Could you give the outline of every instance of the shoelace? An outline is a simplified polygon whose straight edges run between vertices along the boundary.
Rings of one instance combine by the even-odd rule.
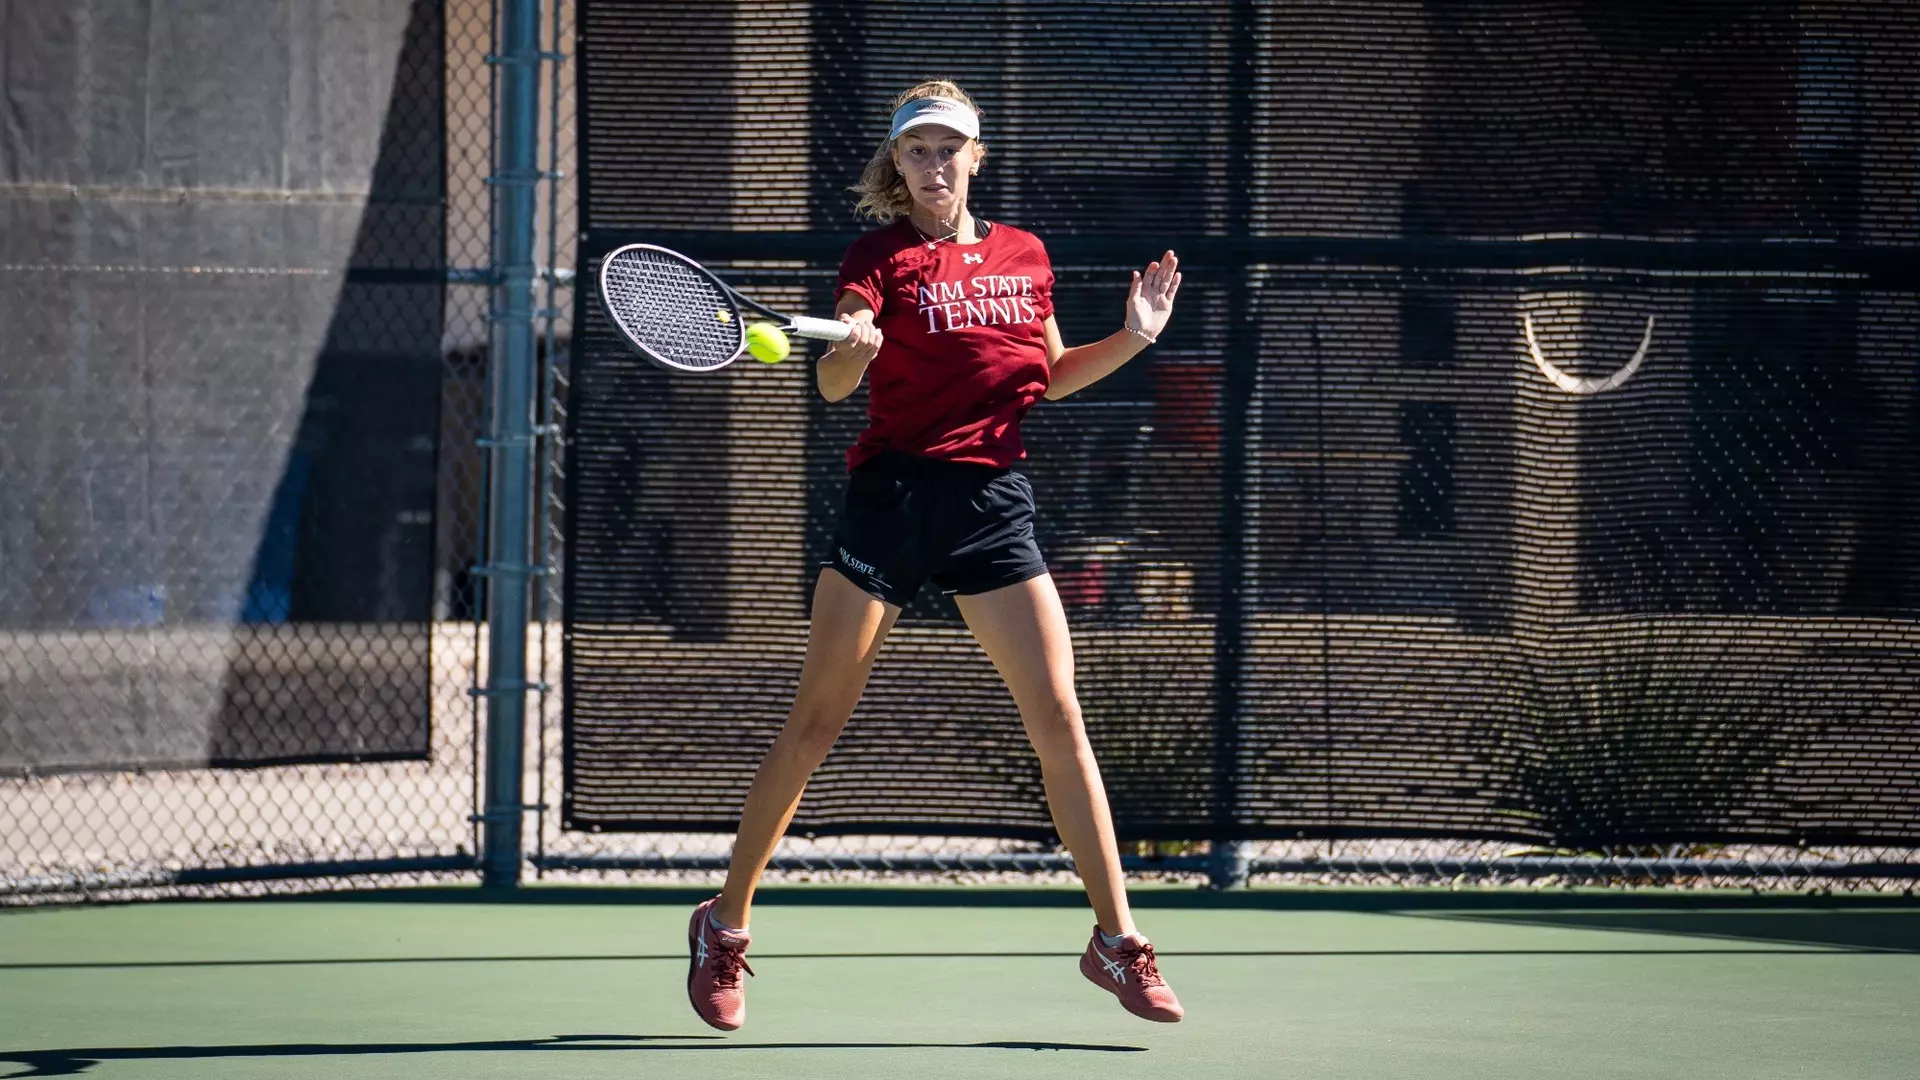
[[[1141,946],[1128,963],[1129,970],[1134,974],[1142,987],[1164,985],[1164,981],[1157,971],[1157,964],[1154,954],[1153,946],[1149,943]]]
[[[745,959],[745,945],[723,943],[725,939],[718,939],[709,962],[715,985],[725,989],[739,986],[739,972],[744,969],[749,976],[755,974]]]

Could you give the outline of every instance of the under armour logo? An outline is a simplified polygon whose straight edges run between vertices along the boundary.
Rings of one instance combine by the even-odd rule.
[[[984,262],[984,256],[980,254],[964,253],[963,258],[963,264],[979,264]]]

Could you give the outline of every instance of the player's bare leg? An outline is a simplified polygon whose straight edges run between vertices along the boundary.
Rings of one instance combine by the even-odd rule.
[[[834,570],[822,570],[816,585],[807,649],[794,704],[781,731],[758,767],[744,806],[725,885],[714,916],[729,926],[746,927],[757,882],[788,826],[811,775],[828,754],[861,696],[882,642],[898,618],[899,609],[875,599]]]
[[[1026,582],[974,596],[956,597],[963,615],[1014,694],[1023,722],[1041,760],[1044,784],[1057,831],[1073,855],[1098,921],[1079,966],[1086,979],[1115,995],[1130,1013],[1157,1022],[1177,1022],[1184,1015],[1179,1001],[1159,973],[1152,944],[1133,926],[1108,803],[1074,689],[1071,643],[1064,612],[1050,576],[1044,575]]]
[[[955,597],[961,613],[1012,692],[1027,733],[1041,761],[1045,790],[1058,833],[1072,854],[1101,928],[1114,935],[1134,932],[1104,783],[1086,734],[1074,683],[1074,659],[1064,611],[1049,574],[984,594]]]
[[[817,581],[806,655],[796,700],[779,735],[762,760],[747,797],[723,893],[695,907],[688,926],[689,968],[687,987],[690,1004],[702,1021],[722,1030],[738,1029],[746,1020],[746,992],[740,975],[753,973],[746,962],[751,902],[758,880],[788,826],[811,775],[831,749],[858,700],[880,646],[899,611],[871,597],[835,571],[824,570]]]

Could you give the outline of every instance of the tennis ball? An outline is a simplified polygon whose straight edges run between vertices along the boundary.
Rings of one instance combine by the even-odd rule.
[[[777,363],[788,357],[791,345],[786,333],[771,323],[759,322],[747,326],[745,338],[749,352],[757,359],[766,363]]]

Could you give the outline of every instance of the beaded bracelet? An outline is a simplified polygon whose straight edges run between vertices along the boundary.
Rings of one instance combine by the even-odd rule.
[[[1127,332],[1135,336],[1140,338],[1145,342],[1150,345],[1156,342],[1157,337],[1148,335],[1143,331],[1123,322],[1123,329]]]

